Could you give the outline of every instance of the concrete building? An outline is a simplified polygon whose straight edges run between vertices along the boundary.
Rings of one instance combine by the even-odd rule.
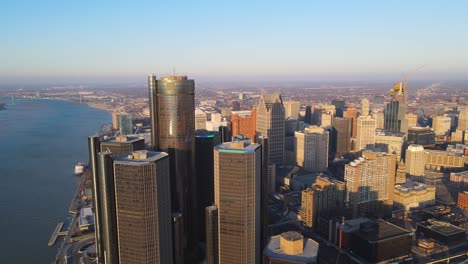
[[[406,170],[405,165],[401,160],[396,164],[398,164],[396,174],[395,182],[396,184],[400,184],[405,183],[407,179],[406,178]]]
[[[143,138],[131,136],[115,136],[117,137],[112,137],[101,140],[100,145],[100,152],[108,151],[115,155],[145,149],[145,143]]]
[[[334,151],[336,157],[340,157],[347,153],[351,152],[351,145],[352,123],[352,119],[335,117],[332,121],[333,130],[330,141],[332,142],[332,148],[334,149],[329,151]]]
[[[382,130],[377,130],[375,137],[375,151],[386,152],[390,154],[394,154],[397,156],[397,160],[400,160],[402,156],[401,153],[404,143],[406,140],[406,135],[401,132],[390,132]]]
[[[119,117],[118,113],[114,111],[113,113],[112,111],[112,128],[114,131],[119,130],[120,125],[119,124]]]
[[[115,199],[119,263],[172,263],[172,244],[171,221],[169,158],[167,153],[142,151],[137,151],[114,158],[113,169],[115,189]]]
[[[448,132],[449,134],[451,127],[451,118],[447,116],[434,116],[433,119],[432,123],[432,127],[436,136],[439,135],[447,135]]]
[[[405,158],[406,164],[405,162],[406,171],[409,175],[419,177],[423,177],[425,174],[425,154],[424,147],[421,145],[420,145],[413,144],[409,145],[406,151]]]
[[[286,101],[284,102],[285,114],[285,118],[291,117],[295,119],[299,120],[300,115],[299,117],[300,108],[301,104],[300,101]]]
[[[369,101],[367,98],[363,98],[361,101],[361,116],[369,116],[370,112],[370,108]]]
[[[421,183],[409,180],[404,183],[395,185],[394,192],[394,207],[399,209],[403,209],[408,212],[411,208],[421,208],[426,206],[435,204],[435,187],[431,186]]]
[[[381,216],[389,213],[393,205],[394,185],[395,179],[396,157],[395,155],[379,152],[363,151],[362,157],[345,166],[346,200],[352,209],[353,217],[364,216],[368,214]]]
[[[458,106],[459,115],[458,119],[458,123],[457,130],[465,131],[468,130],[468,106]]]
[[[327,170],[328,166],[329,137],[329,132],[324,129],[325,128],[314,126],[310,126],[312,127],[306,128],[302,131],[295,132],[295,143],[294,148],[296,163],[299,167],[300,166],[306,170],[316,172],[323,172]]]
[[[257,119],[257,111],[255,106],[251,111],[236,111],[232,112],[231,121],[231,129],[232,137],[239,135],[244,135],[251,139],[255,142],[256,138],[256,134],[257,128],[256,129]]]
[[[375,137],[376,125],[376,120],[369,116],[361,116],[357,118],[356,148],[354,149],[357,151],[365,149],[372,149],[374,148],[376,136]]]
[[[428,169],[432,169],[439,170],[443,168],[463,168],[464,166],[465,157],[455,152],[442,151],[434,150],[425,150],[425,167]]]
[[[267,137],[269,141],[269,156],[270,162],[280,166],[284,164],[285,134],[285,112],[282,100],[279,92],[271,94],[263,94],[260,96],[260,100],[257,107],[257,131],[258,135]]]
[[[315,228],[320,213],[331,210],[344,210],[345,192],[345,183],[328,177],[318,176],[314,184],[306,189],[302,191],[301,208],[299,212],[302,221],[308,226],[312,228]]]
[[[206,113],[200,109],[196,108],[198,109],[195,109],[195,130],[204,129],[206,129],[207,117]]]
[[[240,140],[221,144],[215,147],[214,154],[215,192],[215,203],[218,209],[218,253],[219,263],[228,264],[232,263],[259,264],[260,260],[261,244],[260,245],[261,235],[261,184],[262,164],[261,145]]]
[[[356,137],[357,133],[357,111],[354,105],[349,105],[351,106],[348,106],[347,110],[343,112],[343,117],[352,119],[352,132],[351,136],[354,137]]]
[[[276,236],[272,236],[269,242],[263,251],[263,264],[313,264],[317,263],[319,243],[309,238],[305,238],[299,233],[292,231],[288,231]]]
[[[435,146],[435,133],[428,127],[409,127],[407,137],[407,139],[410,144],[414,144],[423,145],[424,148],[434,148]]]
[[[464,210],[468,210],[468,192],[464,191],[465,192],[461,192],[458,194],[458,198],[457,205],[458,207]]]
[[[322,112],[320,116],[320,123],[319,121],[320,126],[325,127],[330,126],[332,125],[332,121],[333,115],[329,112]]]
[[[373,111],[371,116],[376,120],[376,128],[379,129],[384,129],[384,113],[381,111]]]

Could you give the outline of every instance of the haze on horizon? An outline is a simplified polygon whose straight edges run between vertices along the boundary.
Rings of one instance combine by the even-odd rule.
[[[225,3],[214,1],[179,1],[175,3],[156,3],[149,1],[118,2],[116,1],[9,1],[2,4],[0,30],[5,38],[0,43],[0,84],[71,82],[126,82],[139,81],[150,73],[171,74],[175,68],[176,73],[207,81],[260,80],[376,80],[400,78],[401,73],[426,65],[414,78],[422,80],[468,80],[468,2],[460,1],[447,2],[437,1],[395,1],[323,2],[302,1],[274,3],[270,1],[240,1]]]

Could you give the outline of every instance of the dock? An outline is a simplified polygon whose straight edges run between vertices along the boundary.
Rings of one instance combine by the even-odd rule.
[[[64,224],[65,223],[61,222],[59,223],[58,223],[48,243],[49,248],[50,247],[54,245],[61,230]]]

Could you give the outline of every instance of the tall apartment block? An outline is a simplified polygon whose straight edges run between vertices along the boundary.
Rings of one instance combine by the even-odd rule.
[[[406,171],[410,176],[414,176],[418,179],[419,179],[425,175],[425,170],[426,156],[423,145],[410,144],[412,145],[409,145],[406,151],[405,157],[406,165],[405,163]]]
[[[347,110],[343,112],[343,117],[348,118],[350,118],[352,121],[352,137],[356,137],[357,133],[357,111],[354,105],[349,105],[351,106],[348,106]]]
[[[367,151],[363,151],[362,157],[345,166],[346,199],[353,212],[353,217],[372,215],[382,216],[390,212],[393,205],[393,200],[396,165],[396,156],[387,153]]]
[[[374,147],[375,143],[376,124],[376,120],[370,116],[361,116],[357,118],[357,127],[356,142],[356,146],[355,150],[371,149]]]
[[[218,255],[219,263],[228,264],[237,264],[241,263],[250,264],[260,263],[261,243],[261,234],[260,230],[261,222],[261,182],[262,164],[261,145],[240,140],[238,141],[228,142],[218,145],[214,151],[215,193],[215,203],[218,210]]]
[[[328,166],[329,138],[329,132],[324,129],[325,128],[315,126],[311,126],[303,131],[299,131],[295,132],[295,148],[294,146],[295,154],[296,164],[307,170],[315,172],[323,172],[327,170]]]
[[[258,135],[267,137],[269,141],[269,156],[270,162],[280,166],[284,164],[285,134],[285,111],[282,99],[279,93],[277,92],[272,94],[261,94],[257,109],[257,129]]]
[[[255,106],[250,113],[242,111],[233,112],[231,118],[231,131],[232,137],[239,135],[244,135],[251,139],[255,142],[256,135],[257,115],[257,111]]]

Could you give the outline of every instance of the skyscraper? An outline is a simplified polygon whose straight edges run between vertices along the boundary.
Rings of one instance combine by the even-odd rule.
[[[269,143],[269,156],[270,162],[280,166],[284,164],[285,134],[285,111],[279,91],[273,94],[263,94],[260,96],[260,100],[257,107],[257,131],[259,135],[268,137]]]
[[[353,217],[364,216],[368,215],[381,216],[390,213],[393,205],[393,199],[395,178],[396,160],[397,156],[379,152],[363,151],[363,157],[356,160],[345,166],[346,199],[353,212]]]
[[[194,178],[194,140],[195,134],[194,80],[190,80],[185,76],[165,76],[158,80],[151,74],[148,78],[148,83],[150,98],[151,128],[151,138],[154,149],[168,153],[171,179],[171,200],[172,210],[175,216],[173,223],[173,230],[178,232],[173,236],[174,246],[174,259],[175,263],[193,262],[196,257],[197,237],[197,219],[194,214],[196,206],[196,200],[194,196],[196,185]]]
[[[220,144],[221,140],[219,132],[213,131],[197,134],[195,138],[195,158],[197,194],[197,210],[196,215],[198,219],[200,237],[201,241],[205,241],[205,211],[206,207],[212,205],[214,201],[214,147]]]
[[[128,152],[139,150],[143,150],[145,147],[145,143],[143,138],[136,137],[132,136],[115,136],[117,137],[112,137],[101,140],[100,145],[100,152],[110,151],[112,155],[116,155]]]
[[[336,117],[343,117],[343,112],[345,108],[346,102],[345,104],[345,100],[333,99],[331,102],[331,104],[335,106],[336,112]]]
[[[206,264],[219,264],[218,257],[218,209],[214,204],[205,208],[205,226],[206,234],[205,232],[206,242]]]
[[[237,112],[233,112],[231,118],[231,129],[232,137],[242,134],[255,141],[256,134],[257,116],[257,111],[255,106],[250,113],[246,112],[242,113],[241,111]]]
[[[332,122],[333,130],[330,141],[332,141],[333,150],[335,151],[335,156],[340,157],[347,153],[351,152],[351,143],[352,123],[352,119],[346,118],[335,117]]]
[[[119,124],[120,134],[123,135],[128,135],[133,134],[133,129],[132,116],[129,114],[119,114]]]
[[[405,132],[401,131],[402,127],[402,123],[405,123],[406,111],[407,92],[406,89],[406,80],[395,84],[393,89],[390,90],[391,101],[387,105],[385,112],[385,119],[384,126],[385,130],[393,132]]]
[[[409,145],[406,151],[405,159],[406,163],[406,172],[411,176],[416,176],[418,180],[419,179],[425,175],[425,166],[426,158],[424,148],[422,145],[418,145],[412,144],[410,145]]]
[[[375,142],[376,120],[374,119],[370,116],[361,116],[357,118],[357,123],[356,146],[356,150],[368,149],[372,149],[375,144]]]
[[[167,153],[142,151],[137,151],[132,153],[115,158],[113,164],[115,191],[115,199],[119,260],[120,264],[133,263],[137,264],[152,263],[172,263],[172,244],[171,221],[170,190],[169,159]]]
[[[285,116],[286,118],[291,117],[298,120],[299,118],[300,106],[300,102],[298,101],[285,101],[284,104],[285,112]]]
[[[356,137],[357,131],[357,111],[354,105],[349,105],[347,109],[343,114],[343,117],[352,119],[352,137]]]
[[[214,168],[215,174],[215,203],[218,209],[218,253],[219,263],[228,264],[243,264],[259,264],[261,248],[260,242],[261,236],[260,228],[261,222],[261,181],[262,163],[261,146],[258,144],[252,144],[248,141],[234,141],[221,144],[216,147],[214,152],[215,160]]]
[[[464,131],[468,130],[468,106],[459,106],[458,109],[459,113],[457,130]]]
[[[308,105],[307,107],[306,105],[305,114],[304,122],[310,125],[312,125],[312,107]]]
[[[370,112],[369,100],[367,98],[363,98],[361,101],[361,116],[368,116]]]
[[[324,129],[325,128],[315,126],[311,126],[303,131],[299,131],[295,132],[295,148],[294,146],[295,154],[296,164],[302,167],[306,170],[317,172],[323,172],[327,170],[328,164],[329,140],[329,132]]]

